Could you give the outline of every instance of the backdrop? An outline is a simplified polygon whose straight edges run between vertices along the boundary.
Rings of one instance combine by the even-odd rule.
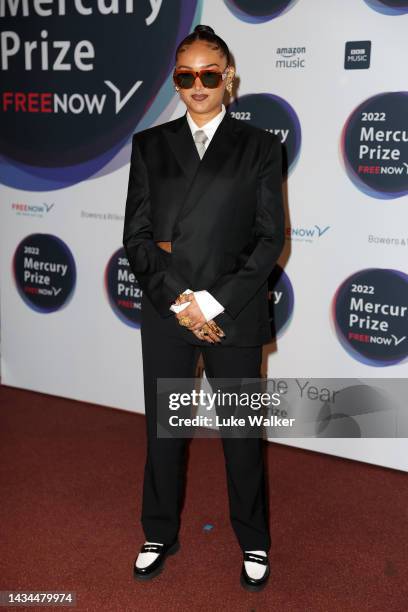
[[[141,294],[121,247],[132,133],[179,116],[186,110],[173,89],[171,78],[176,44],[199,23],[209,24],[228,42],[236,63],[237,89],[227,110],[237,118],[278,134],[285,150],[287,213],[286,247],[270,279],[271,323],[276,331],[276,340],[265,348],[264,371],[269,377],[368,378],[406,378],[408,373],[407,282],[408,103],[406,69],[408,46],[408,1],[398,0],[146,0],[0,1],[1,38],[0,167],[1,193],[1,375],[4,384],[134,411],[144,411],[139,319]],[[279,442],[408,470],[407,439],[368,438],[360,427],[362,439],[320,436],[310,439],[283,439]]]

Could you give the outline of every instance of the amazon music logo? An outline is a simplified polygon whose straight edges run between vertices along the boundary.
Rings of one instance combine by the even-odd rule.
[[[190,32],[199,0],[184,0],[174,3],[158,0],[94,1],[29,2],[25,0],[1,0],[0,16],[7,25],[0,34],[0,61],[2,81],[0,96],[0,151],[11,163],[0,168],[0,181],[14,187],[39,190],[61,188],[87,178],[105,166],[121,149],[147,112],[152,121],[162,112],[173,94],[171,88],[165,87],[165,97],[157,95],[171,75],[175,49],[180,39]],[[70,172],[61,173],[61,168],[74,167]]]
[[[18,292],[26,304],[36,311],[42,313],[49,313],[60,309],[67,304],[72,296],[76,280],[76,268],[73,256],[68,246],[58,237],[50,234],[36,233],[25,237],[18,246],[14,255],[12,265],[14,278]]]
[[[341,140],[341,148],[346,171],[352,182],[363,192],[372,197],[384,199],[391,199],[403,196],[408,193],[408,131],[406,121],[408,114],[408,92],[390,92],[376,95],[362,102],[349,116],[342,131]]]
[[[228,106],[228,112],[234,117],[240,120],[247,121],[253,125],[271,132],[277,135],[280,139],[283,146],[283,170],[284,174],[289,173],[295,165],[300,152],[301,138],[301,129],[300,122],[296,113],[292,106],[286,100],[276,95],[263,93],[261,94],[249,94],[240,97]]]
[[[347,352],[357,360],[368,365],[377,366],[388,366],[402,362],[408,355],[408,276],[402,272],[390,269],[371,268],[359,271],[353,274],[344,281],[337,290],[332,302],[332,314],[338,339]]]
[[[275,67],[278,69],[282,69],[305,68],[305,61],[306,47],[305,46],[301,47],[277,47],[276,52],[277,59],[275,59]]]
[[[296,0],[224,0],[225,3],[234,16],[243,21],[251,23],[260,23],[274,19],[287,11],[298,1]]]
[[[141,301],[142,291],[131,269],[123,247],[117,250],[110,258],[105,270],[104,280],[106,295],[113,310],[120,320],[132,327],[140,328]]]
[[[292,284],[288,276],[281,266],[277,264],[274,268],[268,279],[269,318],[271,326],[272,336],[275,338],[282,335],[287,328],[292,317],[294,306],[294,293]]]
[[[402,15],[408,12],[408,0],[365,0],[366,4],[372,9],[385,15],[394,16]]]

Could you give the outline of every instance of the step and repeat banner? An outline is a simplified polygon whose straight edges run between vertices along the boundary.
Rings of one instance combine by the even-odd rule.
[[[408,374],[408,87],[406,67],[408,56],[408,0],[0,0],[1,41],[0,134],[1,227],[1,383],[138,412],[144,412],[140,328],[141,293],[121,246],[132,133],[179,116],[186,111],[173,88],[171,77],[177,43],[199,23],[211,25],[230,47],[236,64],[237,88],[226,110],[239,119],[279,135],[284,149],[287,210],[286,248],[270,278],[270,314],[276,340],[264,348],[264,372],[269,377],[365,378],[406,378]],[[286,439],[279,442],[408,470],[406,439],[325,439],[317,434],[315,439]]]

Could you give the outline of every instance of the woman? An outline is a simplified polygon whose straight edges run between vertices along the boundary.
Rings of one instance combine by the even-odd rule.
[[[260,376],[262,345],[271,339],[267,290],[267,280],[281,252],[284,241],[284,218],[282,198],[282,162],[280,141],[275,135],[234,118],[226,112],[223,100],[226,90],[231,94],[234,71],[227,45],[209,26],[199,25],[178,45],[173,78],[176,90],[187,107],[185,114],[179,118],[134,134],[133,138],[123,240],[129,263],[143,291],[141,330],[147,439],[147,456],[145,465],[141,519],[146,539],[135,562],[135,578],[151,578],[161,571],[165,557],[177,551],[184,477],[186,438],[157,438],[156,401],[156,382],[158,378],[193,378],[198,355],[202,353],[207,377],[228,378],[256,378]],[[242,551],[241,584],[252,591],[265,586],[269,574],[268,552],[270,540],[261,437],[240,439],[222,438],[226,467],[231,523]]]

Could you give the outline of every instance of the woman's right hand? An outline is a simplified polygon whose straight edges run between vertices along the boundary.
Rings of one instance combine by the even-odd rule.
[[[221,328],[216,324],[214,320],[210,320],[197,330],[191,329],[195,336],[201,340],[207,341],[212,344],[221,342],[222,337],[225,337],[225,334]]]

